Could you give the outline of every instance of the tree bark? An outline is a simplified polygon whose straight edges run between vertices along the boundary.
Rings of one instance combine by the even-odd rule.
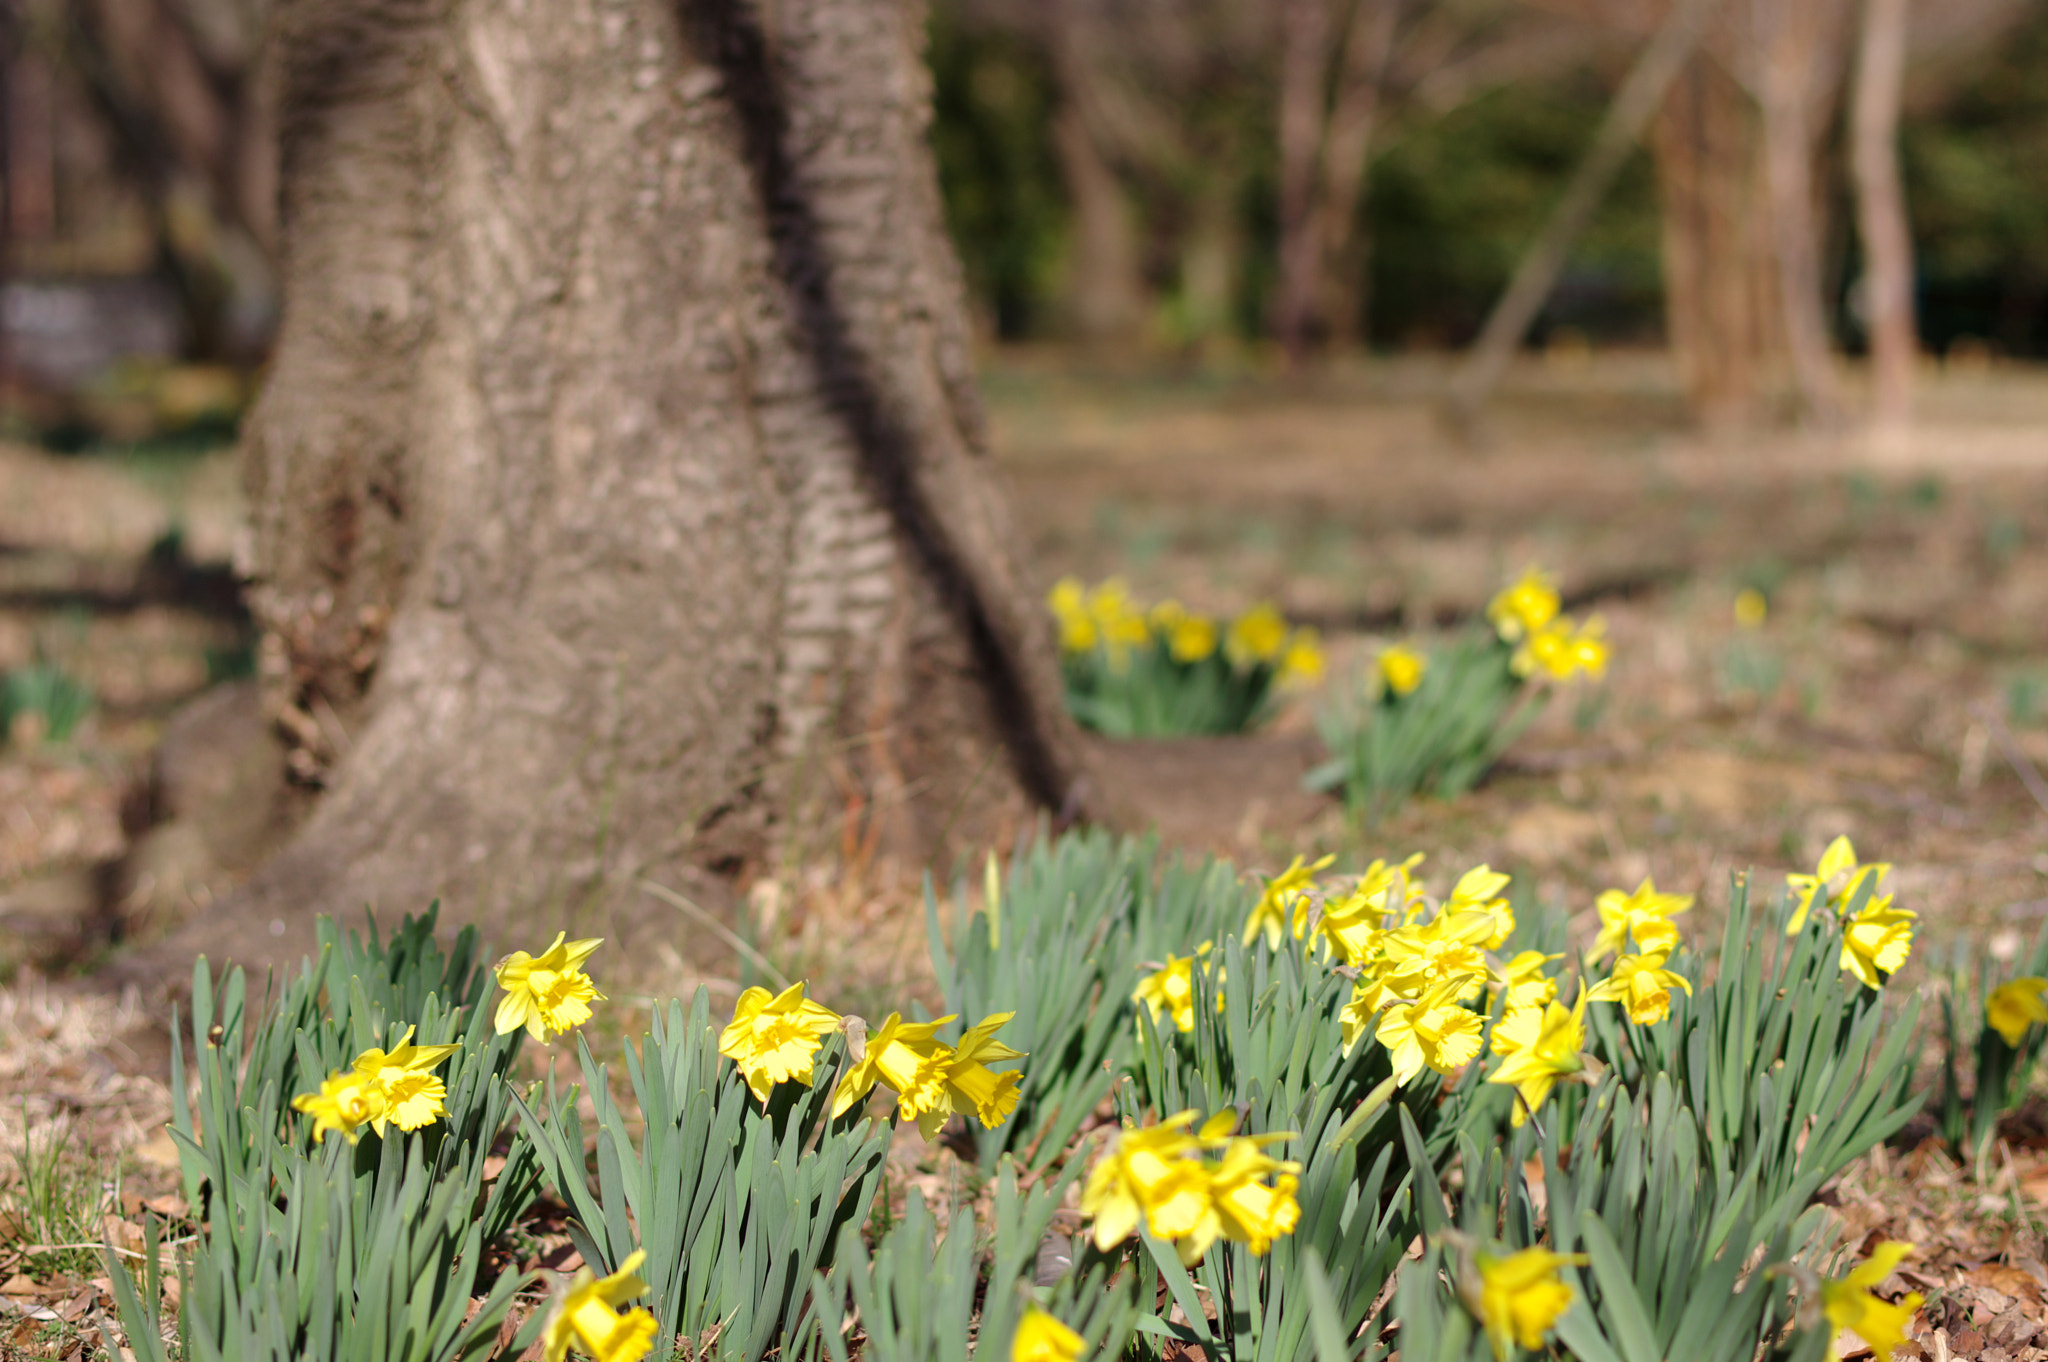
[[[1123,345],[1135,340],[1144,325],[1145,299],[1137,236],[1127,195],[1089,117],[1090,79],[1086,57],[1080,50],[1079,17],[1064,3],[1049,3],[1043,17],[1043,38],[1053,56],[1061,103],[1053,127],[1053,142],[1073,211],[1066,283],[1068,321],[1079,338],[1089,345]]]
[[[1794,380],[1807,416],[1822,425],[1838,424],[1842,414],[1841,386],[1834,365],[1821,279],[1819,223],[1814,163],[1841,66],[1836,49],[1841,42],[1839,0],[1764,0],[1757,5],[1759,20],[1756,84],[1762,114],[1764,173],[1785,334]]]
[[[246,433],[261,680],[312,812],[232,903],[155,951],[165,961],[207,942],[270,959],[303,949],[314,913],[416,910],[434,896],[508,940],[542,940],[559,927],[617,937],[659,907],[637,887],[648,879],[702,898],[845,806],[863,807],[904,855],[930,855],[946,835],[1075,798],[1078,742],[1065,716],[1049,636],[984,448],[958,267],[945,237],[930,155],[921,5],[894,0],[288,0],[279,17],[286,311],[274,372]]]
[[[1320,338],[1318,310],[1325,286],[1325,216],[1318,211],[1320,170],[1328,127],[1327,79],[1330,62],[1330,19],[1327,0],[1280,0],[1280,59],[1277,118],[1279,170],[1278,201],[1278,281],[1274,312],[1275,333],[1290,363],[1300,365]]]
[[[1779,347],[1768,255],[1759,251],[1758,122],[1752,102],[1717,60],[1704,52],[1694,56],[1660,112],[1653,143],[1662,210],[1662,262],[1667,339],[1692,409],[1706,427],[1722,429],[1744,426],[1753,419],[1760,360]]]
[[[1908,0],[1865,0],[1852,119],[1852,156],[1857,192],[1858,221],[1865,254],[1865,294],[1873,386],[1872,424],[1881,438],[1897,437],[1910,423],[1917,340],[1913,288],[1913,254],[1899,164],[1897,140],[1909,10]]]
[[[1316,209],[1328,285],[1323,304],[1323,324],[1332,349],[1361,344],[1368,334],[1369,238],[1363,223],[1360,203],[1381,117],[1383,90],[1403,8],[1403,0],[1359,0],[1352,13],[1351,29],[1343,45],[1344,59],[1323,151]]]

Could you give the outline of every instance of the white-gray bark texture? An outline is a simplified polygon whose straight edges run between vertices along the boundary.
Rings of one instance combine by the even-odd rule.
[[[245,440],[254,525],[250,562],[265,692],[309,812],[293,838],[228,905],[138,959],[218,941],[240,957],[296,953],[316,912],[394,916],[437,897],[508,944],[544,943],[558,926],[618,937],[663,908],[636,888],[648,878],[716,904],[720,885],[821,811],[863,807],[906,855],[932,854],[945,836],[1073,797],[1077,756],[1045,627],[984,448],[959,279],[928,153],[922,4],[908,0],[286,0],[274,36],[280,78],[285,315],[274,371]]]

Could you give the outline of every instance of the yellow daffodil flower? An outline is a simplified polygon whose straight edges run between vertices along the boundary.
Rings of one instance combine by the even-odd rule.
[[[1396,867],[1376,858],[1346,897],[1326,906],[1317,929],[1337,956],[1353,967],[1361,967],[1377,954],[1378,945],[1384,934],[1384,921],[1387,916],[1405,914],[1412,900],[1410,874],[1423,859],[1423,853],[1413,854]]]
[[[1298,688],[1313,686],[1321,681],[1326,671],[1326,661],[1318,633],[1314,628],[1302,627],[1291,636],[1280,660],[1276,678],[1278,684],[1285,687]]]
[[[1382,650],[1377,661],[1378,673],[1388,692],[1395,697],[1404,697],[1412,693],[1420,686],[1428,666],[1427,656],[1397,643]]]
[[[1048,596],[1048,603],[1058,623],[1060,647],[1064,653],[1074,654],[1092,651],[1100,640],[1100,634],[1088,610],[1085,589],[1080,581],[1070,576],[1057,582]]]
[[[1445,980],[1411,1003],[1396,1003],[1381,1014],[1375,1037],[1387,1048],[1396,1081],[1405,1087],[1425,1066],[1449,1076],[1477,1057],[1481,1047],[1482,1018],[1456,1003],[1457,981]]]
[[[638,1249],[623,1262],[618,1272],[598,1280],[588,1268],[579,1269],[541,1335],[546,1362],[563,1362],[572,1346],[597,1362],[636,1362],[650,1351],[657,1329],[656,1319],[647,1309],[637,1307],[620,1314],[617,1307],[648,1292],[648,1284],[634,1274],[647,1255]]]
[[[1486,1082],[1514,1086],[1520,1097],[1513,1114],[1513,1124],[1518,1127],[1544,1103],[1557,1080],[1579,1074],[1584,1067],[1580,1054],[1584,1039],[1583,1014],[1588,997],[1583,991],[1571,1010],[1552,1000],[1538,1015],[1533,1008],[1504,1017],[1494,1028],[1495,1050],[1507,1056]],[[1512,1049],[1502,1049],[1503,1041]]]
[[[1824,851],[1812,875],[1795,873],[1787,876],[1788,887],[1798,896],[1798,904],[1786,928],[1788,935],[1798,932],[1804,924],[1815,901],[1837,877],[1848,876],[1840,901],[1847,901],[1866,877],[1870,877],[1873,892],[1879,887],[1891,867],[1889,863],[1859,863],[1850,839],[1844,835],[1834,839]]]
[[[1917,913],[1891,908],[1892,896],[1870,898],[1863,908],[1845,922],[1840,967],[1854,974],[1865,986],[1875,989],[1882,987],[1884,976],[1895,972],[1903,965],[1910,952]]]
[[[360,1126],[383,1118],[385,1102],[382,1086],[373,1078],[353,1069],[331,1072],[318,1092],[296,1096],[292,1102],[293,1109],[314,1117],[313,1137],[316,1144],[324,1143],[324,1136],[329,1130],[341,1133],[352,1146],[358,1142]]]
[[[1611,649],[1604,639],[1605,623],[1597,614],[1578,626],[1567,617],[1557,619],[1524,637],[1511,660],[1511,669],[1516,676],[1526,678],[1540,672],[1556,680],[1565,681],[1582,672],[1596,679],[1603,677]]]
[[[1011,1348],[1011,1362],[1079,1362],[1085,1350],[1085,1344],[1081,1335],[1052,1315],[1034,1305],[1027,1308],[1017,1325]]]
[[[1298,939],[1304,934],[1306,923],[1306,892],[1312,883],[1313,876],[1334,863],[1335,855],[1326,855],[1312,864],[1305,864],[1304,858],[1296,856],[1287,869],[1267,883],[1260,898],[1249,915],[1243,933],[1243,944],[1249,946],[1263,933],[1269,949],[1278,949],[1289,923],[1289,908],[1293,909],[1293,931]]]
[[[1640,952],[1671,951],[1680,943],[1678,928],[1668,919],[1688,911],[1694,902],[1693,896],[1659,893],[1647,876],[1631,895],[1610,889],[1599,896],[1596,906],[1603,925],[1588,959],[1598,961],[1610,953],[1619,953],[1631,936]]]
[[[995,1032],[1014,1017],[1014,1013],[993,1013],[965,1032],[945,1061],[944,1079],[951,1108],[964,1114],[971,1112],[988,1129],[1002,1123],[1018,1103],[1021,1074],[1014,1070],[995,1074],[986,1065],[1025,1058],[1026,1054],[992,1039]]]
[[[1738,592],[1734,600],[1733,613],[1736,624],[1742,629],[1752,630],[1759,628],[1764,624],[1768,614],[1768,602],[1763,593],[1753,588],[1744,588]]]
[[[1134,1233],[1142,1217],[1156,1236],[1173,1239],[1193,1231],[1210,1211],[1209,1169],[1198,1157],[1202,1142],[1189,1132],[1195,1113],[1189,1109],[1149,1127],[1124,1129],[1090,1172],[1079,1208],[1093,1219],[1092,1233],[1097,1249],[1105,1251]]]
[[[2021,977],[1997,987],[1988,998],[1986,1006],[1986,1023],[1997,1031],[2010,1047],[2018,1047],[2028,1028],[2035,1023],[2048,1024],[2048,999],[2044,999],[2044,991],[2048,991],[2048,979],[2037,977]]]
[[[496,1009],[495,1028],[498,1034],[508,1034],[523,1027],[538,1041],[544,1042],[591,1019],[591,1002],[606,1000],[581,968],[603,939],[565,941],[566,933],[559,933],[549,948],[538,957],[515,951],[499,963],[494,974],[505,994]]]
[[[1261,603],[1232,621],[1229,627],[1225,647],[1226,654],[1235,665],[1243,666],[1256,663],[1273,664],[1281,659],[1287,642],[1289,630],[1284,617],[1269,603]]]
[[[1572,1304],[1576,1292],[1560,1277],[1560,1267],[1582,1265],[1588,1262],[1586,1255],[1562,1255],[1533,1246],[1502,1258],[1482,1252],[1473,1255],[1478,1277],[1477,1292],[1468,1291],[1467,1304],[1480,1319],[1497,1359],[1506,1360],[1512,1345],[1533,1351],[1541,1347],[1544,1336]]]
[[[1489,1051],[1497,1058],[1505,1059],[1524,1049],[1539,1036],[1546,1013],[1544,1003],[1515,1006],[1511,1003],[1493,1027],[1489,1043]]]
[[[1211,1192],[1223,1237],[1246,1244],[1253,1256],[1265,1255],[1276,1238],[1294,1232],[1300,1213],[1296,1195],[1300,1163],[1274,1159],[1261,1152],[1260,1145],[1291,1136],[1269,1136],[1232,1138],[1211,1178]],[[1263,1180],[1270,1174],[1277,1176],[1271,1185]]]
[[[1206,977],[1214,965],[1208,959],[1213,943],[1203,941],[1192,955],[1185,957],[1168,956],[1164,966],[1143,978],[1132,995],[1133,1000],[1146,1004],[1155,1023],[1165,1014],[1170,1014],[1177,1030],[1183,1033],[1191,1031],[1194,1023],[1194,1001],[1193,970],[1196,959],[1203,959],[1203,972]],[[1221,1011],[1223,1005],[1219,989],[1216,1010]]]
[[[866,1039],[863,1055],[844,1073],[834,1093],[832,1116],[835,1120],[870,1093],[879,1080],[897,1093],[899,1117],[916,1121],[930,1140],[951,1110],[946,1081],[952,1051],[935,1037],[938,1031],[955,1019],[951,1015],[926,1023],[903,1023],[900,1013],[892,1012],[876,1033]]]
[[[1174,661],[1186,664],[1198,663],[1212,656],[1217,649],[1219,633],[1215,620],[1199,615],[1188,615],[1175,623],[1167,634],[1168,650]]]
[[[1682,988],[1690,995],[1692,991],[1689,981],[1675,972],[1663,968],[1668,952],[1642,953],[1617,956],[1610,978],[1593,987],[1587,995],[1590,1001],[1613,1001],[1622,1003],[1630,1020],[1639,1025],[1654,1025],[1669,1016],[1672,988]]]
[[[1534,950],[1521,952],[1493,972],[1493,982],[1508,995],[1504,1010],[1510,1012],[1527,1008],[1539,1008],[1556,997],[1557,981],[1544,973],[1551,962],[1564,958],[1561,953],[1547,955]]]
[[[387,1121],[408,1132],[422,1128],[448,1113],[445,1107],[446,1089],[443,1080],[428,1072],[461,1048],[460,1043],[418,1047],[410,1042],[415,1030],[409,1026],[397,1046],[390,1053],[376,1047],[365,1051],[355,1060],[355,1071],[378,1086],[383,1100],[381,1110],[371,1118],[372,1128],[382,1137]]]
[[[841,1024],[839,1015],[805,997],[805,982],[799,981],[775,996],[760,986],[747,988],[738,999],[733,1020],[721,1031],[719,1053],[735,1061],[755,1098],[765,1106],[775,1085],[791,1080],[809,1087],[814,1079],[814,1057],[824,1038]]]
[[[1486,615],[1503,641],[1513,643],[1546,627],[1558,614],[1561,604],[1559,596],[1546,575],[1539,568],[1528,568],[1519,580],[1496,595],[1488,605]]]
[[[1896,1303],[1889,1303],[1874,1295],[1874,1290],[1914,1250],[1911,1244],[1898,1241],[1881,1242],[1866,1261],[1841,1279],[1821,1283],[1822,1306],[1829,1324],[1834,1330],[1850,1329],[1869,1346],[1878,1359],[1888,1359],[1905,1340],[1905,1329],[1924,1298],[1918,1293],[1911,1293]],[[1837,1348],[1832,1355],[1843,1356]]]
[[[1510,876],[1492,871],[1489,865],[1483,864],[1468,871],[1459,879],[1444,906],[1445,913],[1466,912],[1486,912],[1494,919],[1494,933],[1483,943],[1485,950],[1496,951],[1503,947],[1517,926],[1510,902],[1500,893],[1510,882]]]
[[[1379,944],[1389,986],[1414,995],[1445,981],[1454,984],[1457,998],[1462,1001],[1478,997],[1489,974],[1481,946],[1494,932],[1494,918],[1486,912],[1453,912],[1446,910],[1429,921],[1386,932]]]

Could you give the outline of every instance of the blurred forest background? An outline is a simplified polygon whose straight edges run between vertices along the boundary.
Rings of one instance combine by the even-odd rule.
[[[1340,352],[1441,350],[1471,341],[1598,131],[1624,75],[1673,8],[1656,0],[934,0],[929,27],[937,148],[947,206],[985,335],[1000,343],[1084,343],[1103,356],[1154,355],[1210,364]],[[264,0],[16,0],[5,7],[5,362],[10,411],[48,443],[127,438],[230,418],[275,323],[275,120],[263,59]],[[1869,331],[1852,167],[1852,101],[1866,6],[1839,0],[1720,5],[1567,260],[1530,333],[1537,346],[1674,346],[1695,409],[1714,420],[1769,415],[1787,345],[1783,291],[1806,291],[1840,350],[1861,353]],[[2048,8],[2026,0],[1948,0],[1896,6],[1908,28],[1899,138],[1921,347],[1936,355],[2038,357],[2048,346]],[[1765,144],[1789,136],[1809,176],[1811,277],[1787,286]],[[1775,71],[1790,71],[1792,117],[1773,101]]]

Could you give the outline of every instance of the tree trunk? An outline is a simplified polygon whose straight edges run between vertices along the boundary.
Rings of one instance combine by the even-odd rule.
[[[1100,148],[1077,99],[1065,93],[1053,127],[1053,141],[1072,209],[1069,255],[1065,285],[1068,319],[1079,339],[1091,344],[1120,344],[1132,340],[1142,328],[1145,308],[1137,239],[1123,186]]]
[[[1917,349],[1913,285],[1912,247],[1899,165],[1897,141],[1909,0],[1865,0],[1852,121],[1853,153],[1859,228],[1865,251],[1865,297],[1872,369],[1874,427],[1881,438],[1896,438],[1910,423],[1913,373]]]
[[[1839,70],[1838,0],[1766,0],[1759,7],[1757,92],[1762,111],[1764,174],[1785,335],[1795,382],[1807,416],[1823,425],[1838,424],[1842,413],[1840,385],[1834,365],[1822,287],[1819,226],[1814,163]]]
[[[1318,211],[1319,172],[1327,129],[1329,107],[1326,95],[1330,40],[1328,0],[1280,0],[1280,65],[1278,89],[1278,280],[1274,311],[1275,333],[1290,363],[1300,365],[1319,338],[1319,307],[1325,287],[1325,216]]]
[[[945,239],[927,131],[922,5],[901,0],[288,0],[279,17],[286,313],[273,374],[246,434],[261,678],[299,784],[319,792],[299,832],[225,908],[156,950],[167,961],[199,941],[270,959],[303,949],[314,913],[415,910],[435,896],[513,945],[572,930],[616,937],[656,910],[643,879],[715,900],[729,875],[787,846],[826,808],[863,807],[905,856],[931,855],[947,835],[1074,798],[1078,759],[1047,632],[984,448],[958,266]]]
[[[1712,56],[1697,54],[1672,91],[1658,119],[1653,144],[1662,209],[1662,262],[1667,337],[1691,406],[1702,423],[1713,428],[1740,427],[1753,419],[1759,357],[1775,348],[1776,320],[1765,308],[1760,283],[1769,274],[1755,247],[1758,234],[1757,119],[1750,99]]]
[[[1344,47],[1344,60],[1324,148],[1316,209],[1322,223],[1317,233],[1324,252],[1327,289],[1323,310],[1327,338],[1333,349],[1362,343],[1368,334],[1369,238],[1361,218],[1360,203],[1380,121],[1383,87],[1393,51],[1402,8],[1400,0],[1358,0]]]

